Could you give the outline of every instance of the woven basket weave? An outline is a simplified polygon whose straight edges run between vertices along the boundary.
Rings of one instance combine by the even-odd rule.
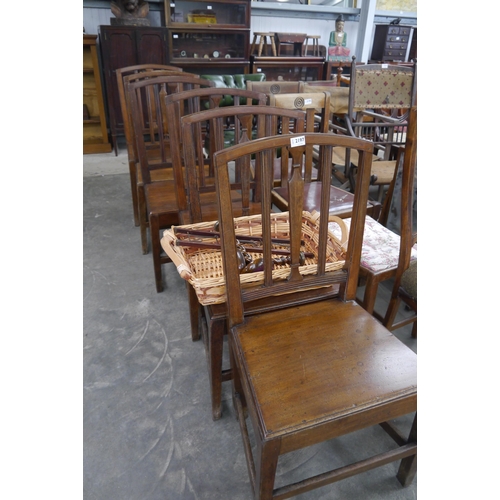
[[[173,229],[165,230],[161,241],[162,247],[177,267],[180,276],[192,285],[201,304],[206,305],[224,303],[226,299],[225,292],[225,280],[223,272],[222,256],[220,249],[204,249],[176,245],[176,240],[197,240],[206,243],[220,243],[217,236],[207,238],[177,233]],[[305,264],[298,268],[302,275],[316,274],[317,260],[319,212],[308,213],[304,211],[302,218],[302,239],[304,243],[302,251],[315,254],[314,258],[306,258]],[[343,221],[336,217],[330,217],[330,221],[338,222],[342,230],[342,237],[340,242],[330,231],[328,235],[326,272],[330,272],[341,269],[345,263],[345,246],[347,242],[347,229]],[[261,215],[235,218],[235,235],[262,236]],[[273,238],[289,238],[289,225],[288,212],[271,214],[271,230]],[[250,287],[263,283],[263,271],[239,275],[243,287]],[[287,279],[289,273],[289,265],[276,265],[273,270],[273,280]],[[214,222],[205,222],[196,224],[180,226],[185,229],[208,231],[213,231]],[[250,245],[245,245],[247,251],[254,259],[262,257],[262,253],[252,253]],[[276,249],[287,249],[285,246],[275,245]]]

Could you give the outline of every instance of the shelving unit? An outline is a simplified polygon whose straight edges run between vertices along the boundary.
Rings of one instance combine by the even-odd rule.
[[[187,71],[202,74],[209,74],[214,72],[239,72],[248,73],[250,65],[249,57],[250,37],[250,0],[207,0],[189,1],[181,0],[171,1],[165,0],[165,20],[169,35],[169,64],[182,67]]]
[[[252,56],[251,73],[258,73],[262,72],[266,74],[266,80],[301,81],[313,81],[322,79],[324,70],[324,57],[318,57],[307,56],[299,57],[256,57]]]
[[[83,35],[83,154],[105,153],[110,152],[112,148],[108,139],[108,135],[105,111],[99,66],[96,47],[97,35]]]

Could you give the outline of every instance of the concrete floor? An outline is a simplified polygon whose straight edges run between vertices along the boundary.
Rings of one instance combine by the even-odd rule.
[[[201,342],[193,343],[190,336],[185,284],[173,265],[164,265],[165,291],[159,294],[155,291],[151,255],[142,255],[138,229],[133,224],[126,152],[121,147],[119,155],[84,155],[83,202],[83,320],[83,379],[84,383],[83,400],[83,480],[84,500],[250,500],[251,492],[239,428],[231,406],[229,382],[224,385],[223,414],[219,421],[212,421],[204,347]],[[380,428],[373,428],[285,456],[279,463],[278,482],[296,480],[312,473],[318,473],[336,464],[349,463],[377,452],[384,443],[390,447],[391,441]],[[359,499],[404,500],[417,497],[417,480],[408,488],[402,488],[396,478],[397,464],[389,465],[296,497],[301,500]],[[416,352],[416,341],[410,337],[410,326],[395,332],[399,338]],[[381,287],[376,307],[383,311],[390,291],[389,285]],[[412,421],[409,417],[400,422],[406,433]]]

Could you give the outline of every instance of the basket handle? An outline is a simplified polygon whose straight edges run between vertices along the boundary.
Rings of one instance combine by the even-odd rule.
[[[169,257],[176,266],[179,274],[182,278],[188,281],[192,278],[191,270],[189,268],[175,250],[175,240],[177,239],[171,230],[167,230],[163,232],[163,237],[161,240],[161,245]]]
[[[347,248],[348,240],[348,230],[344,220],[337,216],[333,215],[329,215],[329,222],[335,222],[340,227],[342,235],[341,234],[341,238],[340,242],[334,235],[332,235],[339,243],[344,250],[348,249]]]

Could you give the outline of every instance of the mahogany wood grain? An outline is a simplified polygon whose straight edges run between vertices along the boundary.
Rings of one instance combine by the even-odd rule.
[[[256,500],[290,497],[401,459],[398,480],[405,485],[412,481],[416,468],[416,420],[407,439],[397,438],[398,447],[348,465],[275,489],[275,476],[279,457],[284,454],[378,424],[394,438],[401,435],[385,422],[416,411],[416,355],[373,317],[354,301],[357,284],[369,187],[373,144],[363,140],[322,133],[305,133],[259,139],[219,151],[214,155],[222,249],[225,273],[230,355],[233,380],[233,400],[241,431],[250,480]],[[319,147],[321,168],[331,164],[333,146],[358,149],[360,159],[351,226],[343,270],[327,273],[324,258],[319,258],[317,272],[307,276],[300,275],[293,264],[287,281],[273,279],[270,251],[264,259],[264,284],[257,286],[261,300],[287,292],[288,306],[254,314],[246,308],[255,296],[250,289],[242,288],[238,274],[233,213],[230,192],[229,163],[251,155],[262,158],[262,199],[263,247],[271,248],[267,190],[272,190],[273,155],[268,150],[287,149],[292,158],[293,170],[289,183],[291,227],[297,228],[303,201],[301,156],[311,144]],[[339,272],[345,277],[338,294],[304,304],[292,303],[295,293],[337,281]],[[323,248],[327,234],[330,178],[326,169],[317,182],[324,186],[317,232],[318,248]],[[290,230],[291,254],[299,252],[300,231]],[[256,447],[251,446],[249,424],[252,428]]]

